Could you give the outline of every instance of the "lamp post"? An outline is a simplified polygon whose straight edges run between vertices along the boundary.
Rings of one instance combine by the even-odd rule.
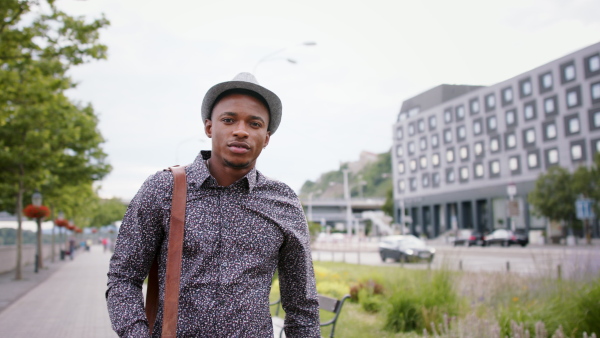
[[[281,49],[280,49],[268,54],[259,60],[255,65],[253,69],[253,74],[256,75],[257,67],[263,62],[274,59],[273,57],[278,54],[288,49],[290,47],[286,47]],[[311,41],[307,42],[305,42],[300,44],[300,45],[305,46],[315,46],[317,42]],[[281,58],[292,64],[296,64],[297,62],[296,60],[289,58]]]
[[[36,217],[37,229],[37,241],[35,259],[35,273],[38,273],[39,269],[43,268],[42,249],[42,245],[41,222],[41,217]],[[32,205],[38,208],[42,206],[42,194],[36,190],[32,196]]]

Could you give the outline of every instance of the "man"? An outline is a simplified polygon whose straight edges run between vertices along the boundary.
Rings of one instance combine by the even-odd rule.
[[[255,169],[256,160],[278,127],[281,119],[281,101],[275,94],[260,85],[250,73],[241,73],[231,81],[215,85],[206,94],[202,104],[205,134],[212,139],[212,151],[203,151],[194,162],[186,168],[187,192],[177,330],[177,337],[273,337],[273,330],[268,300],[273,274],[278,268],[282,305],[286,313],[285,333],[287,337],[319,337],[318,297],[316,292],[306,220],[296,194],[285,184],[267,178]],[[156,253],[159,258],[159,281],[163,293],[167,245],[173,178],[170,172],[162,171],[148,178],[129,206],[120,229],[108,275],[107,303],[113,328],[121,337],[145,337],[150,335],[143,306],[142,285]],[[162,326],[162,297],[160,297],[158,314],[151,336],[159,337]]]

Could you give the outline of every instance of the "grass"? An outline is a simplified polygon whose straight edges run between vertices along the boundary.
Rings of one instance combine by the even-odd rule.
[[[412,270],[399,268],[395,266],[367,266],[333,262],[315,262],[315,271],[318,292],[333,297],[340,298],[346,294],[352,294],[352,300],[345,303],[336,328],[336,337],[418,337],[425,336],[448,337],[525,337],[528,331],[529,336],[538,338],[555,337],[587,337],[583,332],[600,334],[600,277],[566,281],[547,277],[525,277],[514,274],[453,272],[446,270]],[[272,291],[272,301],[279,298],[278,284],[275,280]],[[325,329],[321,334],[325,336],[330,333]],[[280,309],[280,317],[284,315]]]

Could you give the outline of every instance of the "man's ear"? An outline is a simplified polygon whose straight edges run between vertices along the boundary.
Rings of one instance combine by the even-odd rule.
[[[210,138],[212,137],[212,122],[210,119],[206,119],[204,122],[204,127],[206,136]]]
[[[270,136],[271,132],[269,131],[268,130],[265,138],[264,148],[265,147],[268,145],[270,138]]]

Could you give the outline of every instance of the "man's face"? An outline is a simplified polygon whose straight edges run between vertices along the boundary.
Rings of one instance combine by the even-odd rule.
[[[242,94],[232,94],[223,98],[214,106],[210,120],[205,120],[205,131],[207,136],[212,139],[212,157],[227,167],[238,169],[252,168],[262,150],[269,142],[270,134],[267,130],[269,122],[269,114],[267,109],[258,99]]]

